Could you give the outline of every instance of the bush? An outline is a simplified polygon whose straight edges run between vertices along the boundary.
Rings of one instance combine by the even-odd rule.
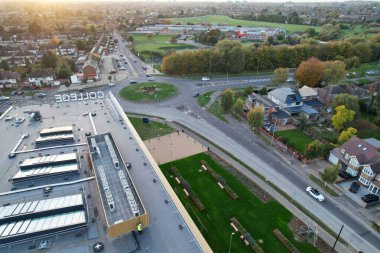
[[[320,133],[320,137],[321,137],[327,141],[328,142],[333,143],[337,143],[338,139],[338,134],[332,131],[325,130]]]
[[[281,142],[282,142],[286,145],[290,143],[289,138],[285,136],[281,136],[280,138]]]

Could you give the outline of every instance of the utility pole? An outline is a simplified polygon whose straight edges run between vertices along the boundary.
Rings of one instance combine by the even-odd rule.
[[[343,224],[336,238],[335,242],[331,251],[332,252],[334,252],[334,250],[338,240],[339,240],[339,238],[344,227],[344,226]]]

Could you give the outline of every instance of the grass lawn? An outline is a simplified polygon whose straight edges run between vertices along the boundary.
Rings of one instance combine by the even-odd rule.
[[[289,141],[288,140],[288,145],[293,148],[297,151],[303,154],[305,150],[307,145],[313,141],[313,139],[311,138],[305,133],[301,130],[297,128],[295,129],[280,131],[276,132],[276,135],[282,137],[287,137]]]
[[[315,26],[301,25],[297,25],[280,23],[264,22],[258,21],[244,20],[234,19],[227,16],[219,15],[208,15],[206,16],[193,17],[185,18],[169,18],[172,24],[180,23],[183,24],[187,24],[188,22],[196,24],[205,23],[218,24],[222,24],[235,26],[239,25],[243,26],[260,27],[272,27],[277,28],[277,27],[286,29],[290,33],[297,31],[304,31],[309,28],[315,28],[316,31],[319,31],[319,27]]]
[[[134,46],[135,50],[144,56],[147,60],[151,58],[149,54],[150,51],[152,51],[160,53],[162,57],[168,50],[173,49],[178,50],[191,49],[196,48],[192,45],[182,44],[181,43],[175,44],[170,44],[169,41],[172,36],[173,35],[155,35],[150,39],[147,38],[146,34],[131,34],[134,38]]]
[[[208,92],[203,94],[198,97],[197,100],[198,104],[202,107],[206,105],[210,100],[210,96],[216,91],[210,91]]]
[[[171,185],[214,252],[228,252],[230,234],[233,230],[229,223],[230,217],[236,217],[239,221],[258,243],[265,252],[282,253],[288,252],[283,245],[276,239],[272,232],[273,229],[277,228],[302,252],[313,253],[319,251],[311,245],[295,241],[293,235],[292,231],[288,228],[288,224],[292,218],[292,214],[276,201],[271,201],[264,203],[254,195],[232,175],[228,172],[205,153],[196,155],[172,162],[174,167],[175,166],[184,178],[191,185],[192,189],[205,206],[206,209],[202,212],[197,209],[194,205],[185,195],[181,186],[177,184],[170,171],[170,163],[161,165],[162,170]],[[199,161],[204,159],[213,169],[216,172],[222,176],[235,193],[239,194],[239,199],[233,200],[224,192],[220,188],[212,177],[206,172],[201,169]],[[236,234],[232,239],[231,252],[246,253],[253,252],[245,246]]]
[[[161,136],[169,134],[175,131],[174,130],[174,129],[167,125],[159,122],[153,121],[151,121],[147,124],[143,123],[141,118],[132,117],[128,116],[129,119],[143,141],[144,140],[145,140],[157,137],[157,136]]]
[[[226,122],[227,122],[227,121],[224,116],[220,107],[220,104],[218,100],[217,100],[213,102],[208,109],[209,112],[218,118]]]
[[[340,39],[351,36],[366,37],[371,37],[377,34],[375,33],[371,33],[365,34],[366,30],[367,32],[368,30],[369,29],[358,25],[356,26],[354,26],[353,29],[341,29],[339,35],[338,34],[338,39]]]
[[[173,85],[165,83],[155,82],[150,82],[148,83],[139,83],[124,87],[120,92],[120,96],[127,100],[142,102],[152,102],[167,99],[173,96],[177,93],[177,88]]]

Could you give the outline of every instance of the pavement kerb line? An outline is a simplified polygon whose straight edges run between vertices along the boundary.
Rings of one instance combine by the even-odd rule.
[[[14,106],[12,105],[0,116],[0,120],[4,119],[2,118],[5,117],[8,113],[8,112],[12,110]]]
[[[110,92],[111,99],[127,125],[135,138],[140,147],[143,151],[157,176],[161,182],[180,214],[190,231],[193,235],[197,243],[204,253],[213,252],[196,225],[181,202],[176,194],[163,174],[159,167],[150,153],[136,131],[126,115],[124,111],[120,105],[117,101],[114,95]]]

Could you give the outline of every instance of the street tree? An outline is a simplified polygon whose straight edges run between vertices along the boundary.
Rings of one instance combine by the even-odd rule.
[[[350,127],[346,130],[341,132],[340,136],[339,137],[339,142],[342,143],[346,142],[349,139],[357,133],[357,129]]]
[[[310,87],[316,87],[319,83],[323,76],[323,73],[324,67],[322,62],[316,58],[313,57],[308,60],[301,63],[296,72],[296,80],[302,84],[302,85],[306,85]]]
[[[111,82],[112,78],[112,76],[110,74],[108,77],[109,82]]]
[[[0,62],[0,69],[2,69],[6,71],[9,71],[10,69],[10,67],[7,61],[3,60]]]
[[[253,90],[254,90],[253,86],[249,86],[245,87],[244,91],[244,95],[247,96],[251,94],[252,94]]]
[[[70,76],[72,73],[70,65],[66,64],[68,63],[65,63],[61,64],[58,68],[57,66],[57,70],[56,73],[59,78],[66,78],[70,77]]]
[[[127,41],[133,43],[134,42],[134,38],[131,34],[130,37],[129,35]]]
[[[44,54],[41,60],[42,66],[48,68],[52,68],[54,69],[57,65],[58,61],[58,57],[55,52],[49,51],[45,54]]]
[[[239,115],[240,114],[243,112],[244,102],[242,99],[238,98],[235,103],[233,107],[233,111],[237,114]]]
[[[326,184],[327,183],[331,184],[335,183],[336,180],[338,175],[339,167],[338,165],[330,165],[325,168],[321,175],[322,180],[325,182],[325,186]]]
[[[248,122],[250,126],[254,129],[258,129],[263,126],[264,120],[264,107],[262,106],[255,106],[254,108],[250,109],[247,115]]]
[[[324,67],[323,74],[323,79],[322,79],[325,83],[326,85],[333,84],[337,84],[342,80],[345,78],[345,74],[346,74],[345,68],[346,66],[344,62],[340,61],[327,61],[323,63]]]
[[[333,109],[341,105],[343,105],[348,109],[353,111],[358,115],[360,111],[359,102],[359,101],[358,97],[353,95],[347,94],[338,94],[333,100]]]
[[[341,105],[335,108],[336,113],[332,118],[332,123],[335,129],[339,132],[343,128],[346,123],[351,121],[354,119],[355,113],[354,111],[348,109],[343,105]]]
[[[223,91],[221,95],[221,106],[224,112],[229,112],[231,110],[233,101],[233,90],[231,89],[227,89]]]
[[[288,77],[289,71],[289,69],[287,68],[277,68],[274,72],[274,77],[272,79],[272,83],[276,85],[286,82]]]

